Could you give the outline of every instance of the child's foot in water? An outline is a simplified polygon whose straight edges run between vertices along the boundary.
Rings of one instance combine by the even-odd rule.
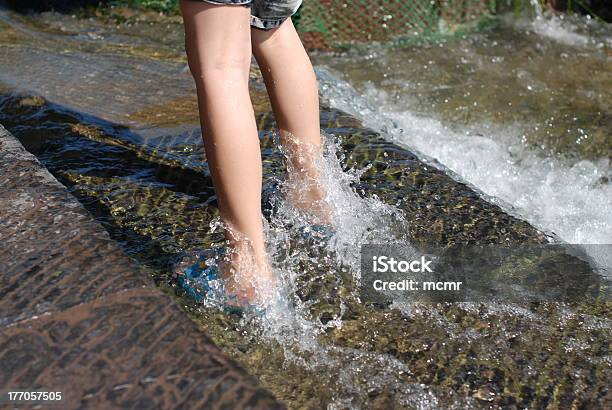
[[[221,276],[223,281],[226,294],[230,300],[229,304],[234,306],[251,308],[255,307],[258,309],[265,308],[275,297],[278,286],[278,282],[271,269],[267,261],[267,257],[256,258],[243,251],[239,253],[235,251],[221,264]]]
[[[311,187],[305,184],[292,183],[290,188],[287,189],[285,198],[292,206],[299,210],[307,216],[309,225],[331,226],[332,222],[332,212],[330,207],[325,198],[324,190],[317,184],[311,183]]]
[[[321,181],[322,147],[307,143],[289,133],[281,132],[282,149],[285,153],[288,177],[284,190],[286,200],[294,207],[303,213],[307,217],[309,225],[332,226],[332,210],[325,197],[325,190]]]
[[[263,274],[256,274],[252,264],[251,269],[241,271],[246,273],[241,273],[231,267],[233,259],[234,266],[244,266],[244,261],[240,261],[239,257],[232,257],[222,254],[216,254],[212,249],[197,252],[184,258],[174,269],[179,284],[192,299],[201,303],[206,301],[223,308],[227,313],[250,311],[261,312],[273,298],[277,283],[274,279],[269,269]]]
[[[301,234],[307,240],[313,239],[316,243],[326,243],[333,237],[336,232],[332,223],[332,212],[330,207],[323,197],[323,189],[316,187],[311,190],[305,191],[287,190],[286,199],[299,213],[303,215],[305,224],[300,228]]]

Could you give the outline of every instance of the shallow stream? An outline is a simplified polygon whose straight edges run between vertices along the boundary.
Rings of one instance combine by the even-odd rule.
[[[491,405],[525,407],[608,407],[611,364],[609,349],[611,314],[605,279],[610,256],[605,246],[587,248],[595,261],[582,281],[595,287],[568,302],[418,304],[412,303],[372,304],[361,301],[358,295],[360,244],[383,242],[416,248],[454,244],[541,244],[553,241],[586,244],[612,243],[610,165],[611,93],[609,28],[587,21],[562,21],[547,15],[534,22],[501,19],[483,32],[452,40],[402,49],[375,48],[359,54],[314,55],[323,95],[322,129],[328,139],[324,176],[337,230],[329,242],[313,242],[301,234],[308,225],[283,201],[284,160],[275,142],[273,118],[257,68],[251,70],[252,98],[257,114],[264,159],[264,208],[274,269],[287,283],[282,305],[260,317],[240,317],[195,304],[177,286],[170,269],[183,253],[222,244],[222,231],[210,228],[217,216],[216,202],[202,147],[193,82],[185,68],[179,20],[155,15],[81,17],[53,14],[24,16],[0,9],[0,121],[78,198],[130,256],[149,271],[157,284],[178,299],[187,313],[230,355],[241,363],[281,400],[293,408],[487,408]],[[556,281],[570,280],[561,272]]]

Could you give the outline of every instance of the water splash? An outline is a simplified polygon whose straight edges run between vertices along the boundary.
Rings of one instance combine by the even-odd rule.
[[[357,116],[368,126],[381,131],[388,138],[420,153],[424,157],[435,158],[455,173],[485,193],[498,198],[498,203],[513,206],[522,216],[535,225],[556,234],[568,243],[593,244],[612,243],[612,185],[608,182],[612,176],[609,159],[573,161],[544,156],[521,143],[521,127],[505,128],[489,124],[477,124],[462,130],[458,130],[438,120],[419,115],[407,109],[398,101],[389,97],[384,91],[367,87],[361,92],[356,91],[352,86],[328,69],[319,68],[317,72],[323,94],[333,106]]]
[[[539,0],[530,0],[535,15],[533,19],[529,20],[519,20],[515,23],[520,27],[533,31],[539,35],[566,45],[575,46],[593,46],[602,47],[607,44],[609,47],[612,43],[612,37],[603,33],[599,36],[594,36],[590,33],[583,31],[591,29],[597,29],[597,27],[590,27],[595,25],[590,16],[572,16],[543,9],[542,5]]]
[[[537,19],[541,19],[543,15],[543,9],[541,4],[539,0],[530,0],[531,5],[532,5],[536,20]]]
[[[324,140],[323,155],[315,158],[315,166],[319,169],[320,183],[325,193],[325,201],[329,206],[331,225],[324,244],[326,252],[334,254],[337,262],[349,268],[353,277],[359,280],[359,253],[362,245],[368,243],[401,243],[409,245],[405,238],[408,231],[408,223],[401,212],[396,208],[385,203],[375,195],[369,198],[360,196],[354,187],[359,182],[359,178],[369,168],[344,170],[342,164],[346,161],[338,142],[333,135],[323,135]],[[273,245],[280,240],[273,234],[280,232],[294,232],[313,233],[309,217],[292,205],[286,198],[286,193],[303,191],[303,187],[297,185],[290,177],[283,181],[278,181],[279,186],[278,195],[273,200],[276,211],[271,218],[269,236]],[[279,145],[279,149],[283,152],[283,147]],[[293,172],[289,167],[289,173]]]
[[[314,155],[315,148],[291,144],[291,149],[299,149],[301,154],[314,159],[316,170],[310,172],[309,176],[316,175],[318,181],[306,181],[302,178],[292,178],[291,173],[304,172],[293,165],[286,147],[276,139],[279,150],[286,155],[287,176],[276,180],[277,187],[270,199],[273,211],[264,225],[272,269],[281,282],[274,300],[267,299],[266,309],[258,312],[246,311],[237,325],[247,334],[256,334],[258,342],[272,343],[281,347],[286,363],[293,363],[308,372],[324,375],[336,384],[328,409],[359,408],[368,401],[368,394],[393,389],[395,402],[411,408],[426,409],[440,408],[436,391],[422,385],[403,381],[402,377],[411,373],[407,365],[390,355],[334,346],[321,341],[328,329],[342,327],[348,303],[358,303],[357,291],[360,277],[360,246],[371,242],[400,243],[411,246],[405,239],[408,226],[402,212],[374,197],[361,197],[354,187],[365,170],[343,169],[344,158],[340,150],[340,142],[332,135],[324,135],[323,155]],[[320,185],[329,208],[331,224],[327,235],[319,235],[313,224],[313,214],[295,206],[295,194],[306,194],[311,183]],[[209,266],[221,266],[228,259],[222,249],[228,243],[218,243],[204,253],[203,262]],[[223,302],[214,299],[202,302],[202,309],[223,310]],[[211,224],[211,231],[230,229],[217,218]],[[181,263],[179,269],[184,268],[196,254]],[[367,372],[368,378],[360,376]]]
[[[367,198],[360,196],[354,187],[365,170],[343,169],[344,158],[340,151],[339,142],[331,135],[324,135],[323,155],[315,158],[319,181],[330,209],[332,223],[328,235],[318,236],[313,228],[312,216],[286,199],[288,193],[304,191],[291,176],[277,180],[278,187],[271,200],[274,210],[265,226],[269,252],[274,271],[283,284],[278,299],[267,307],[263,316],[243,318],[242,325],[249,322],[260,329],[263,340],[276,342],[283,350],[286,360],[312,372],[321,371],[337,383],[337,391],[328,409],[357,408],[367,401],[368,392],[394,388],[396,401],[412,408],[431,409],[439,407],[435,393],[421,385],[402,382],[399,376],[411,372],[405,364],[389,355],[338,347],[321,343],[320,338],[330,328],[343,326],[342,316],[346,313],[346,299],[355,300],[359,283],[360,246],[372,242],[396,242],[410,246],[406,239],[407,223],[400,211],[375,197]],[[370,376],[365,380],[359,376],[366,368]],[[289,174],[295,172],[287,159]],[[286,151],[279,143],[279,149],[287,155]]]

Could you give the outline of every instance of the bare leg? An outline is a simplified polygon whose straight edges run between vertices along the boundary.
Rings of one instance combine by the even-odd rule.
[[[226,237],[232,249],[232,266],[234,275],[227,276],[228,288],[243,301],[253,301],[255,294],[254,283],[270,278],[270,271],[267,260],[262,225],[261,202],[262,174],[261,156],[256,124],[248,90],[248,76],[251,58],[251,45],[248,7],[238,6],[220,6],[194,1],[181,0],[180,4],[185,24],[186,49],[190,68],[196,83],[201,124],[206,154],[217,196],[221,218],[230,229],[226,229]]]
[[[321,154],[321,145],[318,86],[311,62],[290,19],[286,19],[278,28],[267,31],[252,29],[251,34],[253,52],[262,72],[281,135],[281,141],[286,149],[290,166],[294,172],[290,176],[293,180],[291,185],[298,187],[300,192],[289,193],[289,199],[294,205],[310,212],[315,218],[315,223],[330,223],[329,207],[324,201],[324,192],[319,182],[319,172],[315,165],[317,157]]]

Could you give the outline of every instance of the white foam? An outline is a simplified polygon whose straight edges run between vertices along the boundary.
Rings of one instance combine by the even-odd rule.
[[[349,84],[327,69],[321,68],[317,70],[323,96],[328,99],[331,105],[356,116],[367,126],[381,131],[384,136],[417,152],[436,159],[458,175],[484,192],[513,206],[521,216],[536,226],[555,233],[568,243],[589,244],[612,244],[612,187],[609,182],[611,175],[609,160],[604,158],[594,162],[585,160],[573,163],[556,158],[541,156],[521,143],[521,128],[500,129],[490,124],[480,124],[469,130],[456,130],[436,119],[420,116],[401,105],[401,101],[390,98],[382,91],[371,88],[358,92]]]
[[[535,18],[527,20],[513,20],[516,25],[524,29],[530,30],[542,36],[565,45],[576,46],[585,46],[589,45],[600,46],[612,44],[612,37],[608,35],[597,36],[593,37],[580,32],[594,22],[590,16],[573,16],[573,22],[568,15],[549,11],[544,11],[538,0],[530,0],[535,14]],[[576,24],[577,19],[580,23]]]
[[[578,33],[573,30],[571,26],[564,24],[563,20],[555,16],[551,16],[550,18],[536,18],[531,24],[533,31],[540,35],[568,45],[574,45],[583,46],[590,43],[589,37]]]

